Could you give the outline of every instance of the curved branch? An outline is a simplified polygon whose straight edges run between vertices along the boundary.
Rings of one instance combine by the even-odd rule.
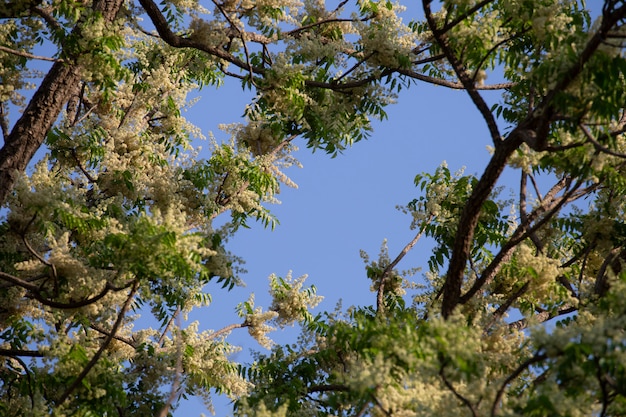
[[[435,40],[440,47],[473,102],[483,117],[489,130],[493,143],[497,146],[502,143],[502,138],[493,115],[487,104],[477,90],[475,84],[465,71],[463,64],[457,57],[452,50],[448,42],[445,27],[441,29],[437,27],[437,23],[432,13],[430,6],[431,0],[422,0],[423,7],[427,22]]]
[[[494,399],[491,410],[491,417],[495,417],[501,399],[508,384],[509,384],[519,376],[523,372],[530,367],[538,362],[545,360],[548,357],[544,354],[538,354],[525,361],[516,368],[503,382],[501,386],[498,390]]]
[[[124,316],[129,309],[136,293],[139,287],[139,282],[136,281],[125,302],[121,308],[117,318],[111,330],[111,332],[105,339],[96,353],[70,386],[66,389],[58,400],[57,405],[62,405],[76,388],[80,385],[86,376],[95,365],[109,345],[122,323]]]
[[[469,409],[473,417],[478,417],[478,414],[474,405],[466,398],[460,394],[448,380],[444,373],[444,369],[445,365],[443,363],[440,368],[439,375],[442,379],[445,385],[454,395],[458,399]]]
[[[154,25],[158,33],[166,43],[175,48],[193,48],[207,53],[211,55],[224,60],[244,70],[249,70],[247,63],[239,59],[222,49],[208,45],[202,42],[176,35],[170,28],[165,18],[155,3],[151,0],[139,0],[139,2],[144,9]],[[260,74],[264,72],[264,69],[256,67],[251,67],[254,72]]]
[[[121,287],[116,287],[108,281],[100,293],[90,298],[75,302],[65,303],[54,301],[46,298],[42,295],[40,287],[29,282],[4,272],[0,271],[0,279],[30,291],[32,298],[49,307],[63,309],[75,309],[89,305],[101,299],[108,294],[109,291],[119,291],[127,288],[132,285],[132,281],[129,283]]]
[[[626,159],[626,154],[613,151],[603,145],[595,139],[587,127],[581,124],[580,123],[579,127],[584,134],[586,138],[594,147],[598,151],[613,156]]]

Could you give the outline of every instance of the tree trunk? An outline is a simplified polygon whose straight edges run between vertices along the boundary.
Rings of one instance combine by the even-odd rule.
[[[18,173],[24,171],[36,152],[42,145],[48,132],[56,121],[63,107],[79,83],[81,70],[79,65],[69,62],[55,62],[28,104],[22,116],[18,119],[11,132],[6,139],[4,146],[0,150],[0,205],[4,204],[15,183]],[[94,0],[93,10],[101,12],[106,22],[112,22],[124,0]],[[80,30],[81,23],[78,23],[73,32]]]

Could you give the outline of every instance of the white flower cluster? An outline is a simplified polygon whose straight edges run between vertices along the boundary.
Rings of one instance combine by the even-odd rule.
[[[446,162],[444,160],[432,176],[427,176],[428,180],[424,186],[424,194],[421,198],[417,200],[414,208],[401,206],[396,207],[401,211],[412,214],[413,219],[411,225],[411,229],[418,229],[426,225],[426,223],[434,219],[441,223],[445,223],[447,227],[456,228],[456,217],[459,213],[453,213],[441,206],[443,202],[451,203],[452,207],[462,203],[461,199],[465,197],[471,190],[471,182],[467,180],[465,190],[456,190],[458,193],[454,193],[456,185],[463,176],[464,168],[460,169],[451,176]],[[420,181],[426,181],[425,178]]]
[[[247,23],[251,26],[257,28],[274,28],[280,31],[280,25],[285,24],[298,25],[297,15],[299,10],[302,6],[302,2],[298,0],[240,0],[238,9],[247,11],[245,15],[247,19]],[[281,11],[278,13],[275,11]]]
[[[272,297],[272,302],[270,310],[277,313],[275,320],[278,325],[282,327],[293,324],[297,321],[309,320],[310,316],[308,310],[318,305],[324,297],[316,295],[315,287],[302,288],[308,275],[303,275],[294,280],[291,275],[291,270],[284,279],[273,274],[269,277],[270,285],[270,294]]]
[[[554,36],[555,34],[562,36],[566,34],[570,34],[574,31],[574,27],[568,27],[572,20],[571,16],[567,14],[567,8],[563,6],[572,2],[568,1],[565,2],[557,0],[540,2],[538,7],[533,11],[531,24],[535,35],[540,41],[545,40],[548,35]]]
[[[182,340],[186,351],[192,354],[185,354],[183,364],[188,377],[185,382],[192,387],[197,388],[199,392],[204,392],[208,403],[209,387],[218,387],[226,393],[233,399],[245,395],[252,388],[251,384],[238,374],[236,366],[229,357],[240,351],[240,348],[218,340],[213,339],[213,331],[198,331],[199,322],[193,322],[181,332]],[[179,342],[175,338],[172,342],[172,350]]]
[[[354,25],[360,36],[359,43],[363,48],[362,53],[364,57],[373,54],[367,64],[376,67],[380,66],[391,68],[397,68],[403,65],[402,57],[409,60],[419,36],[402,23],[402,19],[397,15],[406,9],[397,3],[392,4],[379,1],[376,5],[376,11],[373,17],[372,21],[364,22],[356,18]]]

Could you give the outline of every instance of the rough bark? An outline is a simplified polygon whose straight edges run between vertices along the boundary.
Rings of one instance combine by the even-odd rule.
[[[36,152],[42,145],[48,132],[57,119],[63,107],[80,81],[80,66],[71,62],[71,59],[64,62],[56,62],[52,67],[33,96],[22,115],[17,121],[7,138],[4,145],[0,150],[0,205],[4,204],[15,183],[18,173],[24,171]],[[95,0],[93,6],[94,11],[100,12],[106,21],[112,22],[124,0]],[[74,30],[80,31],[80,22]]]

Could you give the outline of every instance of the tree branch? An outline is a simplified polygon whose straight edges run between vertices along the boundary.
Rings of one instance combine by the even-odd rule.
[[[52,62],[57,62],[61,63],[66,61],[60,59],[43,56],[36,55],[26,52],[16,50],[0,45],[0,51],[14,55],[23,57],[31,59],[47,61]]]
[[[533,365],[546,359],[547,359],[547,356],[542,354],[537,354],[525,361],[521,364],[505,379],[500,387],[497,392],[492,405],[491,412],[491,417],[495,417],[503,394],[508,384],[509,384],[519,376],[520,374]]]
[[[33,350],[6,349],[0,347],[0,356],[15,357],[42,357],[45,355],[39,351]]]
[[[177,35],[171,30],[165,18],[155,3],[151,0],[139,0],[139,2],[144,9],[154,25],[158,33],[165,42],[171,46],[177,48],[193,48],[207,53],[213,56],[224,60],[242,69],[246,70],[250,69],[246,63],[222,49],[188,38]],[[256,73],[263,73],[265,69],[254,67],[251,69]]]
[[[462,90],[466,90],[465,84],[460,83],[446,80],[421,74],[412,70],[408,69],[397,69],[396,72],[418,80],[423,81],[428,83],[445,87],[453,89]],[[510,88],[515,84],[507,81],[507,83],[502,83],[487,85],[477,86],[473,86],[477,90],[500,90]]]
[[[377,292],[377,313],[384,313],[384,292],[386,281],[390,272],[392,271],[403,258],[415,245],[420,239],[424,233],[425,227],[422,227],[413,239],[408,243],[391,263],[386,267],[381,275],[380,281]],[[431,222],[434,217],[431,215],[424,225],[425,226]]]
[[[455,55],[450,46],[444,29],[439,29],[431,10],[430,6],[431,0],[422,0],[423,7],[427,22],[435,40],[440,47],[473,102],[483,117],[487,125],[493,142],[496,147],[502,143],[502,139],[494,117],[485,101],[478,92],[473,81],[466,72],[463,64]]]
[[[445,385],[454,395],[458,399],[469,409],[473,417],[478,417],[478,415],[474,405],[466,398],[459,393],[449,381],[445,375],[444,370],[445,364],[444,366],[443,362],[440,368],[439,374],[443,381]]]
[[[36,152],[42,145],[49,130],[55,122],[63,107],[80,81],[80,67],[71,61],[72,55],[64,62],[54,62],[51,68],[34,94],[23,112],[22,116],[18,119],[0,151],[0,205],[4,204],[16,181],[18,172],[23,172]],[[94,0],[92,7],[94,11],[101,12],[106,22],[112,22],[124,0]],[[72,32],[77,33],[81,28],[82,22],[75,26]]]
[[[57,406],[62,405],[76,388],[81,384],[83,380],[95,365],[109,345],[122,323],[124,317],[131,305],[133,299],[139,287],[139,282],[136,281],[126,300],[121,309],[109,335],[105,339],[96,353],[70,386],[64,391],[57,402]]]

